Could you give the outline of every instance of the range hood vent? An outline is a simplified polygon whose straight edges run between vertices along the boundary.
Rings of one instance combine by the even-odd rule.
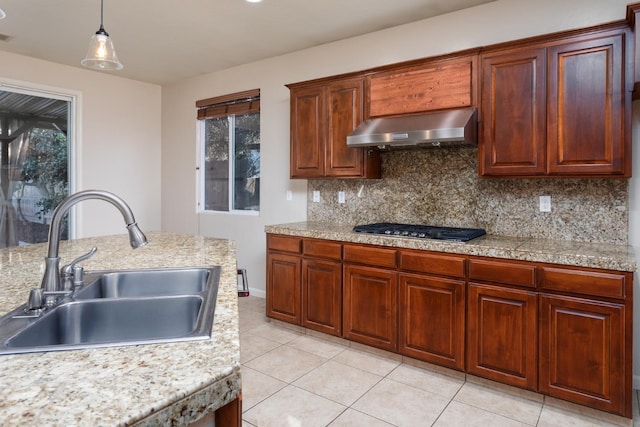
[[[347,138],[347,147],[376,147],[383,149],[418,147],[422,148],[470,145],[477,145],[477,110],[473,108],[458,109],[434,112],[418,115],[376,118],[365,121],[352,132]]]

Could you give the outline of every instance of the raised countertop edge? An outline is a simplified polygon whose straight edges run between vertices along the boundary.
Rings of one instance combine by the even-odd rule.
[[[322,222],[297,222],[265,226],[265,233],[311,238],[402,248],[433,251],[458,254],[564,265],[620,271],[636,272],[637,264],[633,248],[629,245],[538,239],[531,239],[493,235],[486,235],[464,243],[427,239],[394,237],[354,232],[352,226],[331,224]]]
[[[86,270],[150,268],[219,265],[221,272],[211,339],[197,341],[0,356],[0,418],[3,426],[43,425],[52,426],[83,426],[87,425],[116,426],[133,425],[140,426],[187,425],[204,417],[238,397],[241,391],[236,252],[235,243],[229,240],[166,232],[148,232],[149,245],[135,250],[130,249],[127,235],[97,237],[62,242],[60,248],[62,262],[73,259],[93,246],[98,246],[98,252],[83,264]],[[42,275],[46,245],[37,245],[0,249],[0,316],[25,302],[30,288],[39,286]]]

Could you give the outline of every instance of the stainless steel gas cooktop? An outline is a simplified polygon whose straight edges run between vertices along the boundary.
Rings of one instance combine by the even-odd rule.
[[[440,227],[434,226],[409,224],[389,223],[376,223],[372,224],[358,225],[352,229],[357,232],[392,236],[444,240],[449,241],[466,242],[486,234],[485,230],[481,229],[471,228]]]

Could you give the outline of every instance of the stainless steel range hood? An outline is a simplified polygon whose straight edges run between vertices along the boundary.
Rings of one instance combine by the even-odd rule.
[[[432,112],[419,115],[377,118],[366,120],[347,137],[347,146],[352,147],[377,147],[383,149],[419,147],[423,148],[468,145],[477,145],[477,110],[473,108],[460,109]]]

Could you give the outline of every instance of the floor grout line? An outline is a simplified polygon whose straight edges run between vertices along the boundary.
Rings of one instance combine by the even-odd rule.
[[[353,407],[385,379],[419,392],[426,392],[448,400],[431,425],[437,423],[460,394],[466,384],[471,384],[481,388],[493,389],[497,394],[509,397],[511,394],[508,389],[501,388],[499,384],[494,388],[489,384],[474,382],[465,377],[450,375],[436,367],[432,370],[428,368],[387,357],[383,354],[373,351],[369,352],[361,347],[346,346],[330,339],[331,337],[324,338],[315,334],[303,333],[275,324],[271,327],[289,332],[298,336],[284,343],[256,334],[251,334],[250,330],[272,323],[264,315],[265,306],[261,304],[246,304],[239,309],[240,316],[252,316],[259,312],[261,314],[251,321],[251,328],[240,331],[240,334],[255,335],[278,344],[278,346],[256,356],[249,360],[243,362],[242,366],[285,346],[323,359],[322,363],[303,374],[290,381],[284,381],[250,366],[246,367],[285,384],[283,387],[254,403],[251,408],[243,409],[243,421],[250,426],[255,426],[244,419],[246,412],[266,402],[276,394],[290,386],[314,395],[325,400],[344,407],[340,413],[334,416],[325,426],[326,427],[337,421],[350,410],[388,424],[394,425],[388,421]],[[358,391],[359,395],[349,406],[345,404],[302,387],[294,384],[297,381],[324,366],[332,361],[346,368],[357,369],[380,377],[377,381],[362,392]],[[392,378],[391,375],[403,366],[428,372],[432,375],[447,377],[453,380],[463,381],[451,396],[441,394]],[[341,355],[349,350],[396,365],[383,375],[335,359]],[[470,404],[462,401],[456,401],[470,407],[475,408],[492,415],[529,425],[536,426],[540,424],[544,408],[548,405],[545,398],[540,402],[533,398],[515,393],[513,397],[517,400],[526,400],[539,405],[535,424],[528,424],[504,413],[495,412],[482,406],[481,402],[477,405]],[[304,336],[341,348],[338,352],[328,357],[323,356],[308,349],[296,347],[290,343]],[[598,417],[590,417],[594,422],[614,426],[615,421],[609,422]],[[557,407],[563,416],[571,417],[571,411],[561,407]],[[640,408],[640,395],[635,389],[633,397]],[[634,411],[634,417],[640,417],[640,410]],[[253,327],[253,320],[259,323]],[[583,416],[577,412],[576,417]],[[581,418],[573,418],[579,422]]]

